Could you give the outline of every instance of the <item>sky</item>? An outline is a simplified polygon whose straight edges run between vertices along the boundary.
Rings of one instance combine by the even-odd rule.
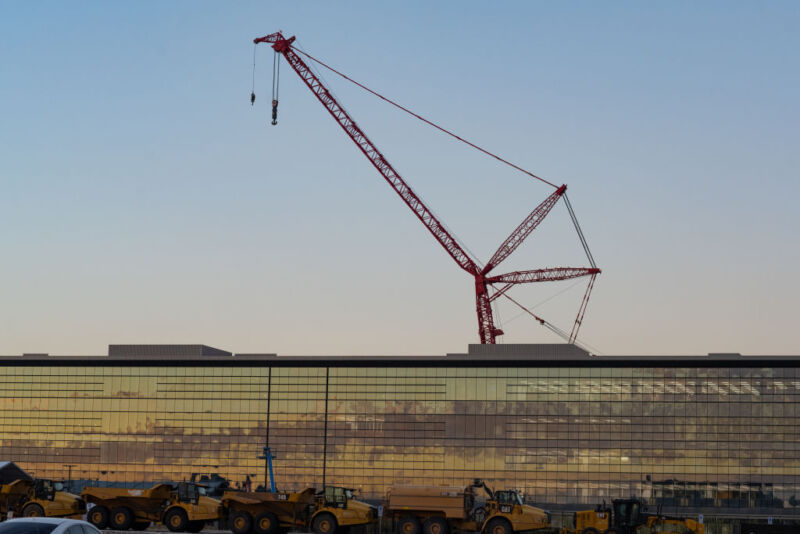
[[[564,184],[601,272],[578,337],[598,354],[798,354],[800,183],[800,5],[796,2],[155,2],[7,2],[0,8],[0,353],[102,354],[114,343],[202,343],[232,351],[302,355],[459,353],[478,340],[473,281],[439,246],[286,64],[280,69],[278,126],[269,125],[273,53],[265,44],[255,48],[255,104],[248,102],[253,83],[254,38],[281,30],[311,54],[399,103],[553,183]],[[315,70],[402,176],[479,261],[485,262],[508,234],[552,189],[434,130],[326,71]],[[588,264],[562,201],[524,244],[495,272]],[[585,280],[514,287],[513,298],[565,331],[570,329],[586,285]],[[558,343],[563,341],[502,298],[494,310],[504,343]]]

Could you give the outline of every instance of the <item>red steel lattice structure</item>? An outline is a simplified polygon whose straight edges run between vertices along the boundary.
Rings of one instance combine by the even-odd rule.
[[[495,344],[497,336],[502,335],[502,331],[494,325],[491,303],[495,298],[505,293],[512,285],[525,283],[564,280],[586,276],[594,277],[601,271],[595,267],[583,268],[564,267],[513,272],[501,275],[488,276],[491,271],[512,254],[549,213],[566,190],[566,185],[562,185],[538,206],[531,213],[507,238],[484,267],[480,268],[391,165],[293,48],[295,37],[285,38],[280,31],[254,40],[254,44],[269,43],[277,53],[281,54],[306,85],[388,183],[460,267],[474,277],[480,342],[484,344]],[[503,284],[502,288],[490,297],[489,290],[495,284]]]

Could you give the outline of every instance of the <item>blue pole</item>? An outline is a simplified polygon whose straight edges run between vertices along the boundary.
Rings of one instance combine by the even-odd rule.
[[[271,493],[276,493],[276,487],[274,479],[273,468],[272,462],[273,456],[271,453],[269,446],[264,448],[266,458],[267,457],[269,473],[270,483],[270,489]]]

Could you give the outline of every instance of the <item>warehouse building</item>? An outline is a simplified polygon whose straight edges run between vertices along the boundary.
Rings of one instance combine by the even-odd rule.
[[[380,498],[392,483],[465,485],[474,478],[484,478],[490,486],[518,488],[527,500],[557,511],[582,508],[620,497],[639,497],[669,513],[785,519],[800,517],[800,358],[720,354],[686,357],[596,357],[570,345],[471,345],[467,353],[425,357],[284,357],[273,354],[234,354],[202,345],[112,345],[104,356],[51,356],[44,354],[0,357],[0,459],[14,462],[31,475],[46,478],[145,486],[157,481],[188,479],[192,473],[219,474],[234,481],[264,481],[263,447],[268,443],[274,452],[277,487],[294,490],[327,482],[358,489],[365,498]]]

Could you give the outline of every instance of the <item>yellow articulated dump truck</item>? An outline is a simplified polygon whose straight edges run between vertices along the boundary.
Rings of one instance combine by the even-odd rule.
[[[314,500],[315,489],[310,488],[300,492],[253,492],[225,491],[221,499],[223,514],[231,531],[235,534],[248,534],[252,532],[259,534],[271,534],[283,529],[303,528],[306,524],[308,519],[308,510]]]
[[[322,492],[316,495],[313,507],[310,511],[310,520],[309,525],[314,534],[333,534],[339,531],[345,531],[355,527],[369,524],[375,521],[377,515],[375,508],[368,504],[355,499],[353,490],[341,487],[331,486],[326,486]]]
[[[227,517],[228,525],[233,534],[276,534],[289,529],[309,528],[317,534],[333,534],[351,527],[368,524],[374,521],[376,516],[374,508],[367,504],[354,499],[352,490],[339,487],[328,486],[318,494],[314,488],[309,488],[301,492],[248,492],[226,491],[222,497],[223,512]]]
[[[388,515],[395,521],[397,534],[447,534],[457,530],[479,532],[486,534],[510,534],[518,532],[545,529],[551,530],[549,514],[544,510],[523,504],[522,500],[517,492],[513,490],[492,491],[480,480],[475,480],[473,484],[465,488],[454,487],[395,486],[390,489],[387,496],[388,506]],[[485,493],[485,500],[481,501],[481,496],[477,490],[482,488]]]
[[[14,517],[22,516],[27,517],[63,517],[80,519],[85,512],[84,501],[75,495],[64,491],[62,483],[43,479],[19,479],[7,484],[0,485],[0,520],[10,517],[9,513]]]
[[[613,509],[605,506],[599,506],[594,510],[576,512],[574,516],[574,529],[565,528],[560,530],[560,534],[635,534],[644,533],[675,534],[704,534],[704,525],[691,518],[678,518],[646,513],[646,506],[640,499],[618,499],[613,501]]]
[[[82,495],[87,504],[89,522],[101,529],[110,528],[116,530],[146,530],[152,523],[161,522],[172,532],[200,532],[206,523],[220,519],[220,501],[202,495],[202,487],[195,484],[182,482],[175,487],[169,484],[158,484],[148,489],[134,489],[87,487],[83,490]]]

